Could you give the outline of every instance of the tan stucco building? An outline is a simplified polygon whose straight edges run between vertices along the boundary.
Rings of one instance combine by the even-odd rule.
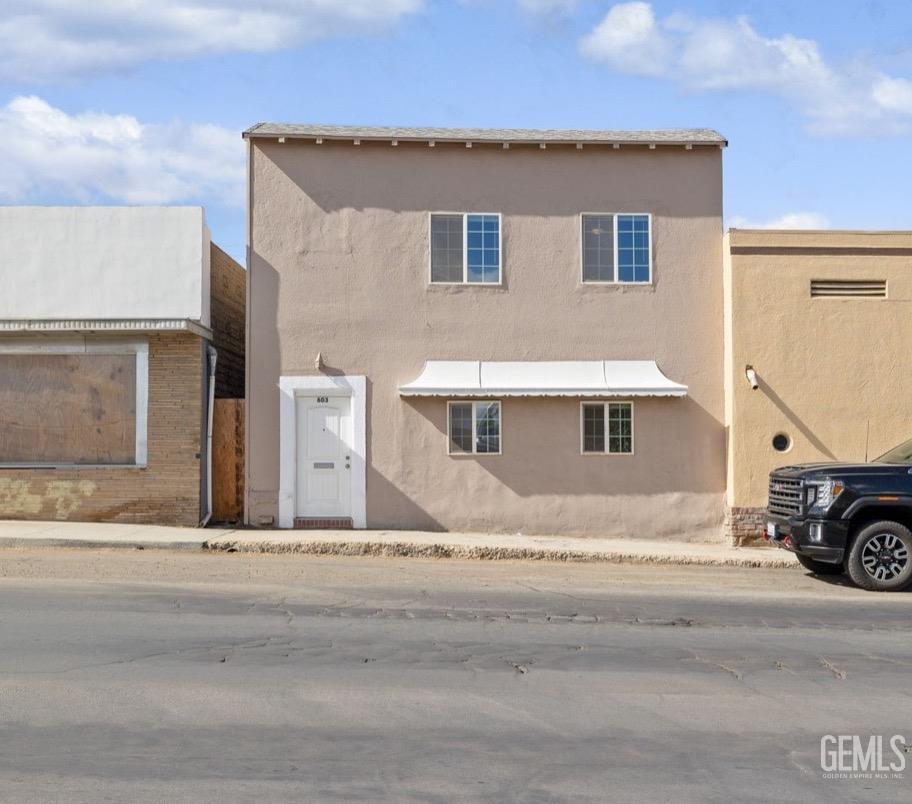
[[[249,154],[247,517],[252,525],[318,525],[721,539],[726,490],[723,361],[722,138],[713,131],[616,132],[341,128],[260,124],[246,132]]]
[[[729,531],[736,542],[758,539],[763,531],[769,471],[781,465],[819,461],[872,459],[912,436],[912,425],[904,404],[912,395],[912,372],[908,346],[912,338],[912,232],[792,231],[731,230],[725,237],[725,300],[726,420],[729,426],[728,471]]]

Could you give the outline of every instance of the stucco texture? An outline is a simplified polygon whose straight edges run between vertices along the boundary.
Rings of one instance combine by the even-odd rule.
[[[251,221],[249,277],[248,472],[247,517],[255,525],[275,517],[279,474],[278,377],[315,374],[314,359],[321,352],[327,374],[367,375],[367,527],[720,539],[725,487],[725,447],[722,351],[721,151],[717,148],[521,148],[363,144],[251,141]],[[655,359],[667,377],[690,386],[686,399],[643,399],[635,401],[635,456],[580,456],[578,399],[504,399],[502,456],[448,456],[445,399],[402,399],[396,389],[419,374],[426,359],[535,360]],[[428,228],[430,211],[502,212],[503,283],[496,287],[429,285]],[[583,285],[580,280],[580,217],[581,212],[650,212],[653,216],[654,284],[636,287]]]
[[[742,510],[766,506],[769,472],[779,466],[805,462],[873,458],[912,436],[912,428],[904,403],[912,394],[908,343],[912,337],[912,233],[826,232],[788,232],[733,230],[726,237],[731,252],[727,262],[731,327],[727,333],[730,437],[729,462],[729,505]],[[887,298],[811,298],[810,280],[887,280]],[[792,440],[787,453],[773,450],[772,437],[782,432]],[[752,391],[745,377],[745,365],[753,365],[760,387]]]

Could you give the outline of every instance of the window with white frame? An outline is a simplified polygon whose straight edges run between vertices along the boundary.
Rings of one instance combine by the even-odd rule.
[[[454,401],[448,403],[448,438],[450,454],[499,454],[501,450],[501,405],[499,401]]]
[[[499,284],[501,280],[500,214],[453,213],[433,213],[430,220],[431,283]]]
[[[647,214],[606,214],[582,214],[582,277],[584,282],[603,283],[634,283],[647,284],[652,281],[651,246],[651,216]]]
[[[587,402],[581,404],[581,445],[583,454],[633,454],[633,404],[629,402]]]
[[[35,338],[11,340],[0,345],[0,466],[23,466],[28,467],[86,465],[142,466],[146,464],[148,388],[148,345],[146,341],[101,337],[64,336],[57,338]]]

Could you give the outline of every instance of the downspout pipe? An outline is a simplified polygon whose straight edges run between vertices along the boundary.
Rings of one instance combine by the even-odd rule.
[[[213,461],[212,457],[215,381],[216,366],[218,357],[217,351],[210,343],[206,347],[208,362],[208,399],[206,445],[206,453],[207,469],[206,478],[207,482],[205,508],[205,513],[200,523],[200,527],[205,527],[211,519],[213,509],[212,498],[212,471]]]

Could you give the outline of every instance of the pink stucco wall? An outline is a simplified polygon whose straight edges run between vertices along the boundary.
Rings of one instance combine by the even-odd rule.
[[[726,478],[722,354],[722,151],[715,147],[538,148],[368,143],[360,145],[255,139],[251,141],[248,424],[248,518],[254,525],[276,515],[279,478],[278,377],[313,373],[316,354],[322,353],[327,373],[362,374],[368,377],[367,526],[648,537],[720,538]],[[579,399],[508,399],[503,402],[503,455],[450,457],[446,443],[446,402],[440,399],[403,400],[396,389],[419,374],[426,359],[536,360],[655,359],[667,376],[690,387],[686,399],[643,399],[635,402],[635,456],[582,456],[579,447]],[[502,212],[503,285],[495,287],[429,285],[429,211]],[[646,286],[591,286],[580,282],[580,217],[581,212],[648,212],[653,214],[653,284]]]

